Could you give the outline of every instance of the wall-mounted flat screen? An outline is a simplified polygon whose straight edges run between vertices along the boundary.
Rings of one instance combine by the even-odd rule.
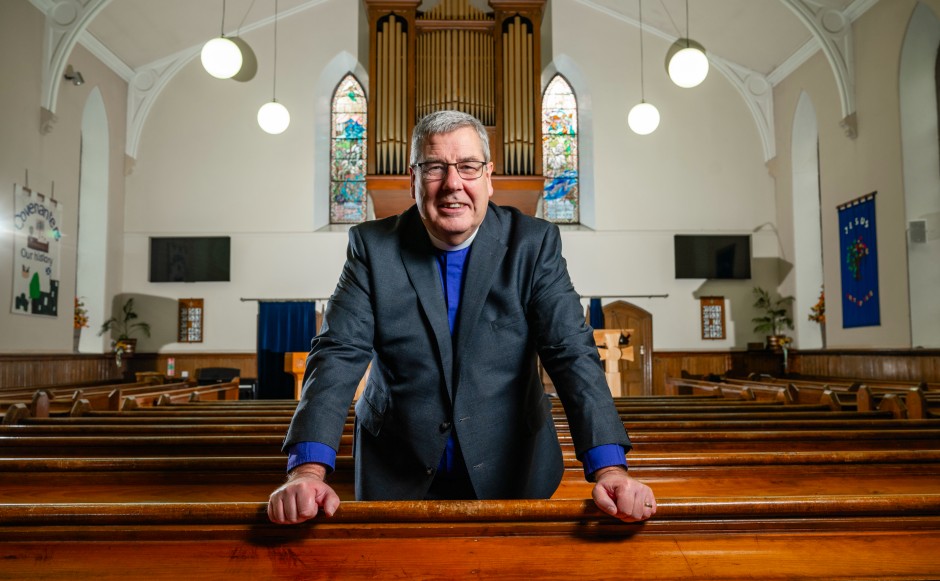
[[[205,282],[230,281],[230,237],[150,237],[150,282]]]
[[[751,279],[751,242],[750,235],[675,235],[674,240],[675,262],[675,278],[682,279]]]

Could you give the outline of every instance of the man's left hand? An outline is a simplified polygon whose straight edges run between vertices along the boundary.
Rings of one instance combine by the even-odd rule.
[[[652,490],[646,485],[628,475],[626,469],[621,466],[611,466],[597,470],[595,477],[596,482],[592,495],[597,506],[603,511],[615,517],[625,521],[641,521],[649,518],[656,513],[656,501]]]

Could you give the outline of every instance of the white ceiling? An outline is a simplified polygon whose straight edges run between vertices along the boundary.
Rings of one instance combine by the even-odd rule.
[[[192,50],[221,32],[223,0],[111,0],[89,24],[86,32],[130,69],[135,71],[183,51]],[[787,5],[794,0],[691,0],[689,20],[690,36],[705,46],[709,53],[763,75],[771,74],[814,38],[811,32]],[[662,37],[682,37],[686,30],[686,0],[643,0],[644,27]],[[225,0],[225,31],[227,35],[269,24],[274,14],[274,0]],[[635,25],[638,18],[638,0],[575,0],[587,11],[599,11]],[[278,8],[283,17],[326,2],[356,2],[360,0],[279,0]],[[853,0],[795,0],[810,7],[844,10],[853,4]],[[433,7],[435,0],[425,0],[421,8]],[[485,0],[470,0],[474,5],[485,5]]]
[[[829,62],[839,91],[846,135],[854,135],[854,66],[852,55],[851,23],[880,0],[642,0],[644,32],[670,42],[687,35],[705,46],[711,62],[741,94],[758,127],[766,160],[775,156],[772,87],[821,48]],[[147,113],[165,85],[181,66],[197,55],[205,42],[224,31],[226,36],[238,36],[273,23],[275,0],[29,0],[47,15],[46,36],[52,50],[44,67],[41,131],[49,131],[54,118],[57,90],[73,42],[81,43],[129,83],[127,154],[134,158]],[[639,0],[569,0],[585,13],[600,13],[634,27],[639,26]],[[324,3],[358,2],[362,0],[278,0],[278,19],[287,19]],[[428,10],[441,0],[423,0],[418,10]],[[469,0],[475,6],[489,11],[487,0]],[[565,24],[552,22],[556,30]]]

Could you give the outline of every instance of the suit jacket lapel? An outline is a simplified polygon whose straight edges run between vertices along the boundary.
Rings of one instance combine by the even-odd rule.
[[[497,268],[505,255],[507,248],[501,237],[502,229],[498,216],[491,206],[473,242],[466,266],[465,281],[461,299],[457,328],[457,370],[459,374],[460,354],[472,337],[486,298],[492,286]]]
[[[424,226],[418,217],[417,211],[413,208],[405,215],[406,221],[400,232],[401,256],[406,271],[432,329],[438,346],[438,351],[448,394],[453,397],[452,379],[453,375],[453,345],[447,317],[447,309],[441,284],[440,272],[435,259],[435,250],[431,244]]]

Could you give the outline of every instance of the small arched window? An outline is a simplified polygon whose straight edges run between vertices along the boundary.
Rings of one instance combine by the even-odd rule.
[[[330,223],[337,224],[359,223],[365,221],[367,213],[366,174],[366,149],[367,103],[362,86],[352,74],[348,74],[342,80],[333,94],[331,112],[330,193]]]
[[[547,87],[542,98],[542,126],[543,164],[545,181],[542,202],[542,214],[545,219],[557,223],[579,223],[578,123],[576,98],[570,85],[561,75],[555,75]]]

